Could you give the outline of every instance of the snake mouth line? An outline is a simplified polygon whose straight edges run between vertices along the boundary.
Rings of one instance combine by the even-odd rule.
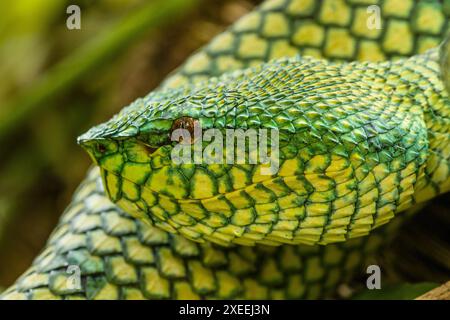
[[[170,199],[179,203],[189,203],[201,201],[205,201],[213,199],[219,196],[225,196],[234,192],[240,192],[246,188],[254,186],[259,183],[254,183],[238,189],[229,192],[223,193],[218,194],[211,197],[194,199],[178,199],[172,196],[156,191],[152,189],[147,186],[138,184],[130,179],[106,169],[102,167],[99,167],[101,171],[103,180],[106,189],[108,184],[104,181],[106,177],[104,173],[106,173],[122,179],[140,188],[144,189],[161,197]],[[280,177],[276,177],[276,178],[264,181],[266,182],[279,178]],[[289,176],[292,177],[297,177],[295,176]],[[288,178],[290,177],[285,177]],[[108,191],[109,194],[109,190]]]
[[[263,181],[252,183],[225,193],[219,193],[213,196],[209,197],[201,198],[183,199],[179,199],[161,192],[156,191],[152,189],[144,184],[139,184],[124,176],[116,173],[112,171],[99,166],[101,171],[105,188],[107,188],[107,184],[105,180],[106,175],[103,173],[107,173],[116,177],[124,180],[138,187],[157,195],[157,196],[169,199],[178,203],[189,203],[201,201],[206,201],[214,199],[218,197],[224,197],[231,194],[240,192],[258,185],[266,185],[272,183],[276,183],[275,180],[279,179],[283,181],[288,180],[301,178],[305,178],[309,180],[317,177],[324,176],[330,178],[326,174],[322,173],[304,173],[295,175],[277,176],[271,178]],[[327,171],[327,174],[339,175],[340,173],[343,177],[346,173],[347,174],[346,170],[337,170],[333,171]],[[348,178],[340,179],[338,184],[344,184],[350,181],[352,178],[350,175]],[[312,191],[307,193],[312,193],[317,190]],[[292,192],[296,192],[293,189]]]

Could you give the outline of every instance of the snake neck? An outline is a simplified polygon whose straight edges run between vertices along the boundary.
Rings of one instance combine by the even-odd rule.
[[[449,84],[444,82],[448,73],[446,61],[448,52],[441,49],[448,46],[448,38],[447,43],[438,48],[432,49],[424,54],[413,57],[401,63],[404,70],[401,74],[402,81],[405,80],[408,82],[400,84],[399,89],[404,85],[409,87],[410,94],[412,98],[410,102],[412,111],[422,115],[427,130],[428,144],[428,154],[426,162],[417,182],[416,189],[415,198],[417,202],[425,201],[450,190],[450,102],[448,93],[445,86]]]

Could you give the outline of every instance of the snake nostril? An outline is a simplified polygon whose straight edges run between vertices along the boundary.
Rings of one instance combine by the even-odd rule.
[[[99,142],[96,146],[98,152],[103,154],[104,153],[106,152],[106,146],[104,144],[100,143]]]

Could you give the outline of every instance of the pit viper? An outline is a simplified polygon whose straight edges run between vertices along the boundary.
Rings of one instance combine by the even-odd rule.
[[[268,0],[242,18],[191,57],[156,90],[125,108],[116,116],[79,137],[78,141],[96,163],[78,189],[45,247],[28,270],[2,295],[1,299],[182,299],[227,298],[268,299],[314,299],[332,295],[338,286],[363,270],[367,259],[381,250],[397,229],[404,211],[450,189],[450,100],[445,88],[449,86],[449,47],[443,43],[449,28],[450,1],[374,0]],[[227,129],[266,129],[279,131],[278,171],[262,175],[263,164],[174,164],[171,153],[179,142],[168,139],[176,128],[191,128],[195,125],[223,132]]]

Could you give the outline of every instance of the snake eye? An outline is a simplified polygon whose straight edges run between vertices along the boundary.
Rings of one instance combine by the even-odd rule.
[[[181,132],[181,135],[176,134],[176,139],[174,140],[179,142],[179,143],[183,142],[189,144],[190,144],[194,143],[195,139],[194,132],[195,127],[199,124],[198,120],[190,117],[181,117],[173,122],[171,129],[171,136],[174,131],[178,129],[183,129],[188,131],[186,132]]]

